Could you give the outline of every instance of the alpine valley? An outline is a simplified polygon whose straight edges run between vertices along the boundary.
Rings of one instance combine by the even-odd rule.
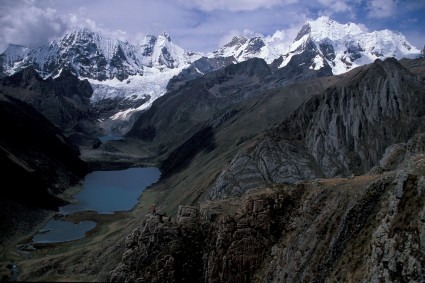
[[[0,121],[3,131],[0,141],[0,157],[5,183],[15,186],[1,189],[0,273],[4,281],[218,282],[425,282],[425,60],[423,52],[410,44],[401,33],[387,30],[369,32],[354,23],[341,24],[325,16],[304,24],[291,45],[284,49],[272,38],[237,36],[217,50],[206,54],[185,50],[173,43],[170,34],[148,35],[138,44],[108,39],[87,29],[78,30],[37,48],[10,44],[0,56]],[[81,182],[89,171],[119,169],[153,166],[161,169],[161,179],[144,191],[134,209],[109,215],[88,211],[67,215],[69,221],[95,220],[97,226],[81,240],[51,244],[34,244],[31,239],[49,218],[59,217],[58,208],[72,201],[72,195],[81,188]],[[120,139],[105,141],[99,137],[116,134]],[[155,202],[156,214],[146,211]]]

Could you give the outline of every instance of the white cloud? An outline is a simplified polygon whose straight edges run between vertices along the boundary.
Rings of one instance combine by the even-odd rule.
[[[123,31],[119,29],[115,30],[111,30],[103,27],[99,25],[93,20],[85,16],[85,9],[80,9],[81,13],[77,15],[78,14],[69,14],[62,17],[67,24],[67,32],[71,32],[75,30],[83,28],[87,28],[94,32],[98,33],[106,38],[116,39],[117,40],[126,41],[129,36],[126,31]]]
[[[108,38],[123,40],[127,40],[128,36],[127,32],[117,29],[110,29],[106,28],[102,25],[97,24],[97,22],[89,17],[90,13],[86,8],[80,7],[75,13],[61,14],[55,9],[45,5],[52,4],[47,1],[42,3],[30,0],[24,0],[10,1],[6,0],[3,4],[0,13],[0,53],[5,50],[8,44],[12,43],[25,45],[31,47],[37,47],[59,38],[65,34],[84,27],[96,32]]]
[[[361,23],[356,23],[356,24],[361,30],[361,31],[365,32],[369,32],[369,30],[367,26]]]
[[[261,8],[270,8],[277,5],[286,5],[296,3],[299,1],[297,0],[231,0],[233,1],[225,0],[213,0],[215,1],[207,0],[195,0],[189,1],[183,0],[179,0],[179,2],[188,7],[200,9],[200,10],[210,12],[216,10],[242,11],[250,11]]]
[[[271,46],[279,50],[283,50],[285,54],[293,42],[296,37],[296,36],[301,29],[302,24],[301,23],[298,25],[294,25],[289,27],[284,30],[278,30],[273,34],[265,37],[265,41]]]
[[[343,12],[352,11],[352,7],[348,4],[348,1],[344,0],[318,0],[319,3],[325,6],[326,6],[326,8],[331,10],[331,11],[339,13],[339,12]]]
[[[321,8],[318,13],[319,16],[325,16],[332,17],[336,14],[344,14],[346,19],[350,19],[353,20],[357,18],[357,10],[362,1],[363,0],[316,0],[320,7]]]
[[[63,34],[68,24],[60,17],[55,9],[49,8],[42,9],[34,6],[32,1],[17,1],[12,4],[10,0],[2,4],[2,9],[0,13],[0,49],[4,50],[9,42],[31,46],[38,46],[54,38]]]
[[[370,0],[368,3],[367,7],[368,11],[368,17],[371,18],[384,18],[392,16],[396,13],[397,7],[397,1],[395,0]]]
[[[257,37],[264,37],[263,34],[253,31],[249,29],[239,30],[233,29],[231,30],[230,30],[224,35],[219,39],[219,45],[221,46],[226,44],[230,42],[234,36],[238,36],[239,37],[244,36],[248,38]]]

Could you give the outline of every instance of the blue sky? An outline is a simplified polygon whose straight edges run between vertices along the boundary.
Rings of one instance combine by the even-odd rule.
[[[284,44],[290,44],[305,21],[325,15],[341,23],[353,22],[361,25],[369,31],[385,29],[390,29],[402,32],[410,43],[421,49],[425,44],[425,0],[212,0],[43,0],[2,0],[0,14],[0,53],[4,50],[9,43],[21,44],[34,47],[44,44],[76,29],[86,27],[107,37],[125,40],[135,43],[139,41],[147,34],[158,34],[167,30],[173,41],[185,49],[196,51],[209,52],[226,43],[235,35],[260,35],[266,37],[277,33]]]

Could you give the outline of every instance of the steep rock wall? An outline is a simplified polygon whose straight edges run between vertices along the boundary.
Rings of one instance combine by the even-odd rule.
[[[352,174],[358,175],[367,172],[379,162],[387,147],[395,143],[405,142],[415,134],[425,130],[424,114],[425,96],[425,87],[421,78],[411,73],[394,59],[388,59],[383,62],[378,60],[374,64],[351,72],[349,76],[333,87],[328,89],[321,95],[313,97],[302,106],[280,125],[270,130],[252,146],[239,154],[234,158],[227,169],[223,171],[211,189],[209,199],[215,199],[240,194],[249,189],[263,186],[264,184],[293,182],[322,177],[348,176]]]

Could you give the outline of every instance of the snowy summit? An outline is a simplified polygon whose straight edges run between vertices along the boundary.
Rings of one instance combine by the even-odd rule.
[[[401,33],[387,30],[368,32],[357,25],[353,23],[341,24],[327,17],[323,16],[314,21],[308,21],[302,28],[291,46],[282,63],[280,67],[286,66],[290,61],[293,56],[298,55],[306,51],[306,46],[313,46],[314,51],[317,53],[313,63],[311,61],[311,68],[316,69],[327,64],[331,67],[334,75],[340,74],[362,65],[370,63],[377,59],[384,59],[390,57],[394,57],[398,59],[405,57],[416,57],[420,52],[418,49],[408,43],[406,39]]]

